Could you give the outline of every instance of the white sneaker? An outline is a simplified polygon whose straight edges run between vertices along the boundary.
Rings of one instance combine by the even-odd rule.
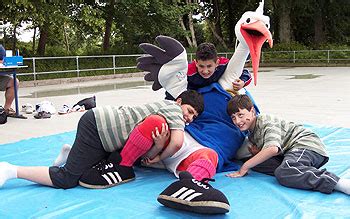
[[[58,114],[61,115],[63,115],[71,112],[72,111],[70,107],[68,105],[64,104],[61,109],[58,110]]]
[[[25,103],[27,104],[22,105],[22,111],[28,114],[32,114],[35,110],[33,105],[29,103]]]

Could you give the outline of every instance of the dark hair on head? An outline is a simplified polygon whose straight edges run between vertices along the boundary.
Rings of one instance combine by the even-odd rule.
[[[227,112],[229,116],[238,112],[239,112],[239,109],[246,109],[249,111],[254,107],[253,103],[249,97],[249,96],[245,94],[240,94],[242,95],[235,95],[228,103],[227,108]]]
[[[204,110],[204,100],[202,95],[196,91],[192,90],[188,90],[183,92],[177,97],[177,99],[180,98],[182,99],[181,105],[186,104],[191,105],[197,112],[199,116]]]
[[[196,55],[196,59],[199,60],[205,61],[209,60],[213,60],[216,61],[217,59],[217,51],[214,45],[215,44],[209,43],[201,43],[197,48]]]

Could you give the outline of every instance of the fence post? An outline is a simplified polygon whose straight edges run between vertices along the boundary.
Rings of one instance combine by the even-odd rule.
[[[331,62],[330,61],[330,50],[327,50],[327,63]]]
[[[296,61],[296,51],[293,51],[293,63],[297,62]]]
[[[115,76],[116,71],[115,66],[116,62],[115,64],[115,55],[113,55],[113,72]]]
[[[76,65],[77,77],[79,78],[80,77],[79,70],[79,56],[76,56]]]
[[[37,85],[36,78],[36,74],[35,61],[35,57],[33,57],[33,62],[32,60],[33,66],[33,71],[34,85],[35,87]]]

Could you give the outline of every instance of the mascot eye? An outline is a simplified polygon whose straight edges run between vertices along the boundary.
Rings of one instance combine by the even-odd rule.
[[[247,18],[246,23],[250,23],[250,18]]]
[[[269,28],[269,24],[265,24],[266,27]]]

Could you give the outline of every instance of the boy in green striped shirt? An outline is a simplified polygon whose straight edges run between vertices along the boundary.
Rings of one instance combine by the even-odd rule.
[[[133,179],[135,176],[132,166],[135,161],[140,157],[145,155],[149,158],[146,162],[156,162],[173,155],[183,144],[185,124],[193,121],[197,116],[201,114],[204,108],[204,103],[203,98],[197,91],[185,91],[174,101],[165,100],[134,107],[116,107],[106,106],[95,108],[86,112],[79,120],[76,137],[72,148],[66,148],[68,158],[64,156],[60,159],[56,160],[53,166],[49,167],[33,167],[17,166],[4,162],[0,162],[0,188],[8,179],[19,178],[24,179],[44,185],[53,187],[66,189],[81,185],[90,188],[107,188]],[[83,174],[91,169],[101,175],[95,175],[86,183],[82,182]],[[168,144],[163,141],[158,141],[163,134],[170,134],[170,140]],[[104,164],[105,159],[111,159],[109,163]],[[121,150],[120,156],[118,152],[122,148],[129,150]],[[85,179],[91,177],[87,173]],[[171,131],[166,130],[168,126]],[[60,165],[65,162],[64,166]]]
[[[320,170],[319,168],[329,161],[326,150],[322,141],[315,133],[301,125],[270,115],[256,115],[252,102],[247,95],[236,95],[228,102],[227,112],[231,117],[234,124],[242,131],[248,131],[248,140],[254,145],[250,148],[250,152],[254,155],[242,165],[239,171],[225,175],[231,177],[242,177],[246,175],[250,169],[262,163],[275,156],[282,155],[284,159],[279,166],[275,169],[274,174],[280,184],[288,187],[313,190],[328,194],[336,190],[344,193],[350,195],[350,179],[343,179],[324,169]]]

